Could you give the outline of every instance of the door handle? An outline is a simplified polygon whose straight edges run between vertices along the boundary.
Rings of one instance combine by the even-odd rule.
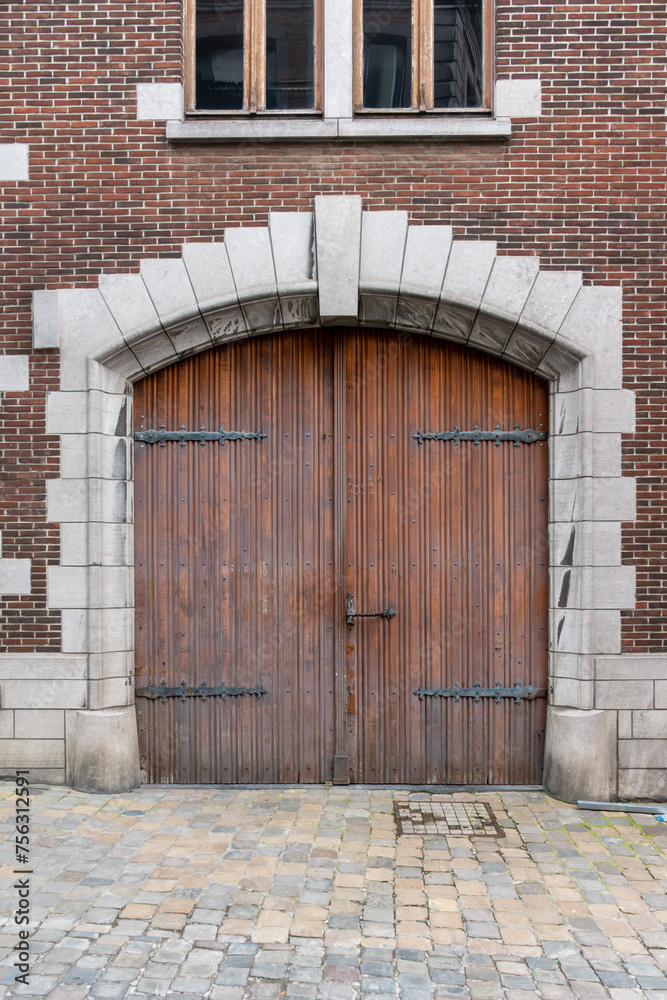
[[[349,628],[353,627],[355,623],[354,619],[358,617],[378,617],[390,620],[396,615],[396,611],[392,607],[380,612],[354,612],[354,599],[352,593],[348,592],[346,596],[346,623]]]

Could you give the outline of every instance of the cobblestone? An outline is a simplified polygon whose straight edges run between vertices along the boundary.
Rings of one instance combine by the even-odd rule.
[[[32,962],[28,986],[14,983],[12,859],[13,785],[0,782],[0,828],[5,834],[0,862],[0,999],[11,996],[57,1000],[114,1000],[153,996],[176,1000],[361,1000],[438,1000],[456,997],[471,1000],[597,1000],[667,1000],[667,832],[646,833],[646,816],[580,812],[539,792],[462,793],[462,797],[489,803],[505,832],[503,839],[396,836],[392,800],[406,791],[360,788],[178,789],[147,787],[123,796],[87,795],[62,788],[36,787],[32,801]]]

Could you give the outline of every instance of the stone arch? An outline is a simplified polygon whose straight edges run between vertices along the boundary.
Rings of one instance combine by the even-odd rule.
[[[551,381],[550,447],[550,713],[547,740],[547,782],[563,797],[611,798],[616,792],[616,719],[595,706],[595,655],[620,653],[620,614],[634,603],[634,570],[621,564],[620,522],[634,519],[634,481],[621,476],[621,434],[634,430],[634,396],[621,388],[621,289],[613,286],[584,286],[579,272],[542,271],[537,256],[498,256],[495,243],[453,240],[451,226],[408,226],[407,212],[363,212],[358,197],[320,197],[313,213],[271,213],[268,227],[228,228],[220,241],[184,245],[179,257],[142,260],[138,274],[102,274],[96,287],[39,292],[34,295],[34,347],[58,347],[61,353],[61,391],[49,395],[47,430],[62,435],[62,478],[48,482],[48,518],[61,523],[61,565],[49,568],[49,603],[63,612],[63,652],[85,655],[88,681],[85,707],[73,712],[68,729],[68,779],[80,787],[128,787],[137,777],[133,698],[133,601],[131,419],[132,382],[185,356],[228,341],[277,330],[324,325],[385,326],[443,338],[502,357]],[[113,768],[104,766],[109,730],[123,749]]]

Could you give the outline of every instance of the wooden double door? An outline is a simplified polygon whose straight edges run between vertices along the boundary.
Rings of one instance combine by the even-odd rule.
[[[548,399],[545,382],[500,360],[437,339],[379,330],[317,329],[254,338],[213,349],[148,377],[136,385],[136,688],[142,763],[150,782],[222,783],[307,782],[530,784],[541,781],[547,666],[547,441],[469,439],[476,431],[547,430]]]

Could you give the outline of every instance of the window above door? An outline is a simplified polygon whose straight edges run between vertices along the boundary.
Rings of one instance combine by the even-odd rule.
[[[331,117],[326,104],[340,105],[340,94],[349,95],[347,118],[355,114],[395,117],[425,113],[438,114],[491,112],[493,38],[493,0],[186,0],[186,114],[204,117]]]

